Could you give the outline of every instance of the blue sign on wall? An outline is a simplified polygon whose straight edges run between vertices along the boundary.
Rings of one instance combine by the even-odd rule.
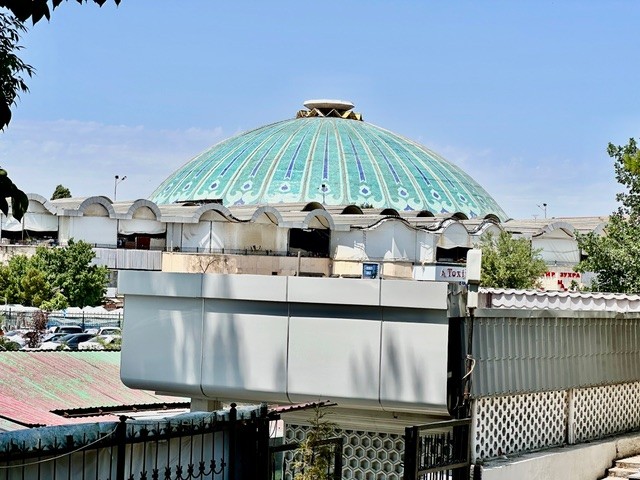
[[[374,279],[378,278],[379,267],[379,263],[363,263],[363,278]]]

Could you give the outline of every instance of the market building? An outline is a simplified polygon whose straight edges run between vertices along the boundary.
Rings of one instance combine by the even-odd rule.
[[[350,102],[320,100],[305,102],[307,109],[299,111],[295,118],[264,126],[224,141],[192,159],[163,182],[148,199],[114,202],[105,196],[48,200],[37,194],[29,194],[30,206],[22,222],[0,214],[0,252],[5,259],[16,251],[25,252],[44,242],[63,245],[73,238],[94,244],[98,262],[114,270],[139,270],[340,277],[371,277],[458,282],[464,277],[466,252],[486,233],[496,234],[502,230],[530,239],[533,248],[539,249],[550,270],[542,280],[545,288],[565,290],[581,283],[584,279],[571,268],[581,259],[574,232],[602,232],[606,217],[526,220],[511,220],[490,195],[466,173],[431,150],[380,127],[366,123]]]
[[[93,243],[98,262],[121,274],[118,288],[126,296],[121,376],[127,386],[191,398],[193,409],[216,410],[222,401],[265,402],[278,405],[329,401],[337,404],[338,422],[347,439],[345,478],[368,478],[383,471],[386,478],[401,478],[408,459],[402,458],[406,428],[450,418],[464,420],[472,437],[470,458],[479,465],[502,456],[591,441],[640,427],[635,401],[627,397],[638,388],[637,347],[628,343],[599,343],[597,331],[609,340],[624,332],[636,336],[637,303],[626,298],[610,299],[566,292],[587,280],[572,269],[581,260],[575,233],[602,232],[607,218],[513,220],[469,174],[417,143],[365,122],[349,101],[312,100],[293,118],[252,130],[219,143],[178,169],[146,199],[116,202],[101,196],[50,201],[33,193],[23,222],[0,216],[1,255],[9,256],[43,242],[63,245],[73,238]],[[470,279],[477,282],[479,270],[469,274],[468,255],[483,235],[504,231],[530,240],[549,267],[542,281],[547,289],[562,291],[538,298],[530,292],[483,291],[478,300],[466,290]],[[287,438],[301,438],[307,428],[300,412],[285,417]],[[615,411],[616,419],[600,430],[591,426],[600,408]],[[589,471],[603,470],[616,456],[605,453]],[[579,362],[587,357],[595,371],[581,371]],[[498,472],[486,469],[487,478],[500,478]]]

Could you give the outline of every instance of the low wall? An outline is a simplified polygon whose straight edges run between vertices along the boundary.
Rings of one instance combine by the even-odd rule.
[[[481,480],[509,480],[516,479],[539,480],[595,480],[602,479],[606,474],[606,470],[612,466],[614,461],[640,453],[640,434],[636,433],[582,445],[578,445],[553,449],[537,453],[524,455],[515,459],[502,459],[487,463],[481,467]]]
[[[331,260],[327,258],[263,255],[198,254],[194,253],[163,252],[162,257],[162,271],[167,272],[202,273],[243,274],[274,275],[294,276],[299,271],[301,275],[329,276],[331,272]]]

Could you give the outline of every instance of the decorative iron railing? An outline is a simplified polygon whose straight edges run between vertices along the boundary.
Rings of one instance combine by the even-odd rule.
[[[266,479],[268,472],[268,417],[264,408],[258,416],[255,411],[247,418],[238,418],[235,406],[227,413],[190,414],[163,420],[134,420],[121,417],[121,422],[107,422],[98,424],[52,427],[0,434],[0,479],[9,480],[17,479],[142,480],[179,480]]]
[[[470,473],[469,433],[470,431],[471,419],[463,419],[432,423],[426,425],[407,427],[405,433],[404,480],[442,480],[446,479],[459,480],[468,480]]]

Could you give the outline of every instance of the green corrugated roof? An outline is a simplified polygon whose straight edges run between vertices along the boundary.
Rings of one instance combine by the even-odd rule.
[[[120,381],[120,352],[99,351],[75,352],[55,352],[0,352],[0,417],[10,421],[28,425],[49,425],[79,422],[50,413],[54,410],[65,410],[83,408],[96,408],[108,406],[152,404],[185,401],[180,398],[157,395],[153,392],[130,389]]]

